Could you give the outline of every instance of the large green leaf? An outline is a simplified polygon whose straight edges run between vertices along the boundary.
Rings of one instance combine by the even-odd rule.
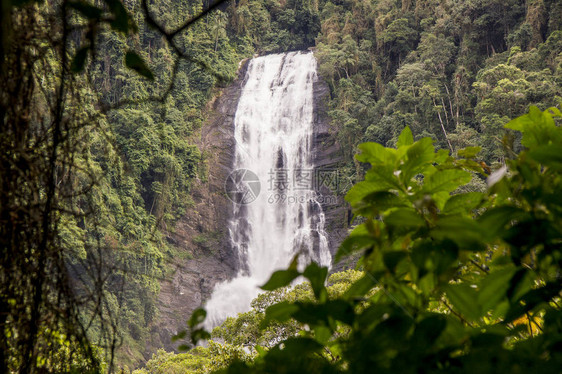
[[[530,106],[528,113],[509,122],[505,127],[510,129],[517,130],[523,133],[521,143],[528,148],[532,148],[543,145],[548,145],[551,141],[560,142],[562,135],[562,130],[556,126],[552,116],[559,117],[559,112],[553,111],[548,109],[543,112],[535,106]]]
[[[416,324],[414,333],[412,337],[412,345],[410,349],[413,354],[418,354],[423,352],[431,347],[445,329],[447,325],[446,319],[443,315],[437,314],[431,314]]]
[[[465,213],[469,213],[473,210],[479,207],[479,206],[484,200],[484,194],[480,192],[469,192],[455,195],[450,198],[446,203],[443,210],[443,213],[450,214]]]
[[[497,270],[485,276],[479,287],[478,300],[479,304],[481,305],[484,312],[497,308],[498,304],[507,296],[506,294],[510,287],[510,282],[517,269],[513,266],[509,266],[502,269]]]
[[[207,314],[204,308],[197,308],[192,314],[188,322],[188,326],[192,328],[202,323],[205,319]]]
[[[384,222],[388,225],[391,226],[407,228],[415,228],[424,226],[425,222],[423,218],[414,210],[410,208],[401,208],[391,212],[391,213],[384,218]]]
[[[403,207],[411,205],[408,201],[400,196],[396,193],[385,191],[377,191],[364,196],[360,202],[354,205],[356,208],[356,214],[361,214],[365,216],[378,215],[391,208]]]
[[[315,262],[311,262],[307,267],[303,273],[303,276],[309,280],[315,296],[318,299],[320,299],[322,294],[326,292],[324,286],[328,272],[328,269],[325,267],[321,267],[317,264]]]
[[[298,311],[299,307],[295,304],[284,301],[271,305],[266,309],[264,318],[260,324],[260,328],[264,328],[269,325],[270,322],[276,320],[274,321],[282,322],[286,321],[292,317],[294,313]]]
[[[479,225],[471,219],[460,215],[450,215],[445,216],[441,216],[437,222],[435,228],[431,232],[431,236],[436,239],[443,240],[447,239],[455,242],[460,248],[468,250],[477,251],[485,250],[486,248],[483,238],[481,225]]]
[[[481,317],[481,309],[478,300],[478,296],[476,290],[470,287],[470,285],[462,283],[463,284],[454,284],[448,285],[445,289],[447,297],[452,304],[455,310],[461,314],[466,320],[475,321]]]
[[[559,295],[562,290],[561,282],[551,282],[537,289],[532,290],[523,295],[520,299],[513,304],[507,313],[503,322],[505,323],[509,323],[540,305],[547,305],[555,297]]]
[[[391,149],[374,142],[367,142],[359,145],[358,148],[362,153],[356,156],[357,160],[363,162],[370,163],[374,166],[384,164],[393,164],[396,160],[396,150]]]
[[[425,240],[417,242],[412,251],[411,256],[413,263],[418,267],[421,277],[427,272],[433,272],[438,275],[444,273],[454,264],[458,257],[459,250],[457,245],[452,240],[442,240],[438,241],[434,240]]]
[[[398,148],[405,146],[409,146],[413,144],[414,143],[414,139],[411,131],[409,127],[406,126],[402,131],[398,139],[396,146]]]
[[[468,171],[453,169],[446,169],[444,170],[439,170],[432,174],[424,181],[423,192],[432,194],[433,193],[444,191],[451,192],[460,186],[469,183],[473,177]]]
[[[463,149],[457,151],[457,153],[459,157],[468,158],[473,158],[480,152],[482,148],[477,146],[470,146],[472,147],[467,147]]]
[[[271,276],[269,280],[263,285],[260,288],[267,291],[272,291],[276,289],[290,285],[292,281],[299,277],[302,274],[298,270],[294,269],[283,270],[275,271]]]
[[[436,155],[434,151],[433,142],[431,138],[422,138],[407,149],[407,158],[403,165],[400,166],[401,173],[400,177],[404,183],[408,183],[414,176],[425,171],[427,167],[434,161]]]
[[[528,153],[531,158],[540,163],[553,169],[558,170],[562,169],[562,154],[561,150],[562,148],[562,144],[558,143],[559,144],[551,144],[540,147],[532,150]]]
[[[383,180],[376,181],[363,181],[356,184],[349,190],[344,199],[354,206],[360,204],[362,199],[376,192],[382,192],[389,193],[385,191],[393,187],[393,185]]]
[[[371,289],[377,285],[375,278],[371,274],[367,273],[366,274],[350,286],[344,294],[342,298],[351,300],[356,298],[360,298],[366,295]]]
[[[520,208],[509,206],[498,206],[500,207],[495,207],[488,210],[477,220],[482,229],[482,235],[491,240],[506,233],[508,229],[512,226],[512,223],[524,218],[528,215]]]

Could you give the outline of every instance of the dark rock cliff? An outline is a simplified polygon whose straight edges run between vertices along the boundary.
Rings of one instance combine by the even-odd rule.
[[[340,244],[347,235],[348,227],[348,206],[343,197],[338,191],[342,182],[340,173],[338,169],[343,157],[340,147],[336,140],[333,132],[330,128],[329,118],[327,114],[327,106],[330,94],[328,85],[320,77],[314,86],[314,105],[315,125],[313,137],[313,161],[316,171],[318,199],[325,214],[325,228],[331,253],[334,255]]]
[[[246,75],[247,61],[243,61],[237,79],[222,91],[219,97],[209,104],[210,115],[208,120],[201,130],[201,137],[198,145],[203,153],[203,175],[194,183],[191,192],[195,204],[183,218],[178,221],[174,230],[168,237],[169,242],[185,255],[173,259],[173,263],[168,265],[171,271],[162,282],[158,303],[159,312],[157,320],[153,323],[145,354],[147,359],[159,348],[174,350],[180,343],[172,343],[171,339],[174,334],[186,328],[186,321],[194,310],[210,297],[216,283],[232,278],[239,267],[237,255],[229,244],[227,225],[232,206],[224,191],[224,183],[233,166],[235,146],[234,133],[234,117]],[[337,174],[337,167],[342,157],[339,147],[330,131],[326,108],[329,91],[327,84],[320,79],[314,86],[315,126],[313,145],[313,159],[317,169]],[[342,197],[325,186],[320,189],[321,203],[326,219],[326,228],[330,248],[333,254],[347,233],[348,208]]]
[[[238,78],[221,92],[220,96],[208,105],[210,113],[209,118],[201,130],[201,136],[198,144],[203,156],[201,177],[195,181],[190,192],[194,203],[185,216],[177,222],[173,233],[169,234],[168,241],[186,256],[173,259],[173,263],[168,265],[172,273],[162,282],[158,302],[159,313],[157,319],[153,324],[146,352],[147,359],[157,349],[162,347],[169,351],[175,349],[180,343],[172,343],[171,337],[179,331],[186,328],[186,321],[194,310],[210,297],[216,283],[232,278],[238,269],[238,256],[233,252],[228,240],[227,224],[232,204],[224,192],[224,183],[233,166],[235,145],[234,134],[234,117],[243,84],[248,61],[242,61]]]

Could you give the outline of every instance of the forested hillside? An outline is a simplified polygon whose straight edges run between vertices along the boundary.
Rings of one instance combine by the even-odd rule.
[[[374,141],[384,145],[394,144],[403,127],[410,126],[416,138],[429,136],[436,140],[436,144],[453,152],[463,147],[478,145],[483,147],[483,160],[491,164],[504,159],[501,142],[504,133],[502,127],[508,119],[524,113],[530,104],[536,104],[543,108],[558,104],[562,95],[562,76],[560,54],[562,50],[562,5],[555,1],[405,1],[357,1],[327,2],[319,10],[321,30],[316,40],[320,71],[332,87],[333,95],[331,115],[339,132],[339,139],[344,149],[351,154],[359,141]]]
[[[511,119],[524,114],[532,104],[544,110],[562,102],[562,2],[554,0],[245,0],[220,2],[217,6],[206,0],[126,1],[2,1],[1,95],[2,143],[2,258],[1,321],[2,334],[0,368],[16,372],[35,365],[53,371],[80,367],[68,346],[77,347],[78,354],[136,368],[145,360],[145,343],[158,309],[155,303],[161,280],[168,277],[170,258],[191,256],[166,240],[177,222],[191,207],[190,187],[195,180],[206,181],[205,157],[195,144],[208,115],[207,103],[235,78],[240,61],[253,55],[312,48],[319,63],[319,74],[330,86],[329,114],[333,133],[343,153],[342,175],[356,182],[363,180],[366,168],[354,158],[362,142],[374,142],[387,147],[400,146],[399,135],[409,126],[413,141],[430,137],[436,149],[457,156],[462,148],[480,146],[483,150],[473,159],[482,165],[463,192],[484,192],[486,176],[523,150],[521,133],[503,127]],[[214,334],[234,346],[211,346],[206,354],[241,358],[251,361],[234,336],[233,320]],[[164,372],[169,362],[181,358],[161,353],[145,368],[148,373]],[[78,296],[61,301],[58,291],[69,279],[79,287]],[[166,34],[210,7],[214,9],[175,35]],[[249,340],[258,347],[265,339],[255,331]],[[257,330],[256,312],[240,318],[250,319]],[[56,366],[61,356],[71,363],[67,367]],[[77,333],[73,322],[85,328]],[[313,300],[309,289],[304,299]],[[41,355],[58,350],[57,355]]]

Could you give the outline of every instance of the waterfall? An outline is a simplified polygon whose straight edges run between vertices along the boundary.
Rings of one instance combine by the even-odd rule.
[[[227,193],[234,200],[232,217],[228,227],[232,245],[238,253],[240,261],[239,273],[234,279],[217,285],[206,307],[208,313],[206,327],[211,328],[227,318],[249,310],[251,300],[259,294],[259,286],[266,282],[274,271],[286,268],[296,253],[300,254],[300,267],[312,260],[324,266],[330,266],[331,258],[324,228],[324,214],[314,191],[315,173],[311,158],[314,120],[313,105],[313,85],[317,79],[315,58],[312,53],[292,52],[285,54],[276,54],[255,58],[250,61],[234,121],[236,145],[234,165],[235,170],[226,182]]]

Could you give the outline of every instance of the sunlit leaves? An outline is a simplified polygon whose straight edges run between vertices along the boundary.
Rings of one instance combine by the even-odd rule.
[[[477,291],[467,284],[461,283],[463,284],[454,284],[446,286],[446,294],[453,306],[461,315],[471,321],[477,320],[481,315],[481,310],[477,301],[478,297]]]

